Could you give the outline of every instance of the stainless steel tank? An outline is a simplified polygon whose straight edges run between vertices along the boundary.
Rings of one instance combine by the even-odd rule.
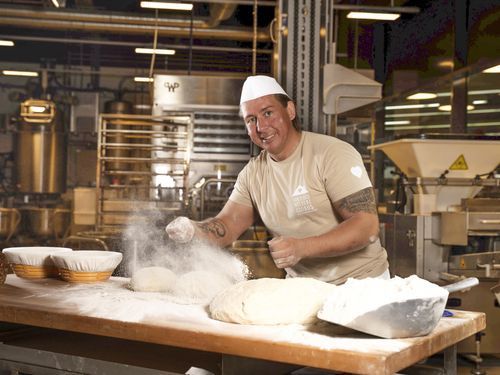
[[[17,131],[15,133],[15,179],[18,192],[25,193],[64,193],[66,189],[67,143],[67,135],[64,125],[61,120],[61,115],[52,101],[30,99],[21,103],[20,117]]]
[[[71,223],[71,210],[64,208],[51,208],[29,207],[20,208],[24,230],[30,237],[38,239],[57,239],[64,238],[67,236]]]
[[[13,208],[0,208],[0,240],[4,240],[9,241],[12,236],[17,233],[21,219],[21,214],[17,209]]]
[[[108,153],[107,157],[112,157],[121,158],[129,156],[129,150],[119,145],[127,143],[126,137],[124,133],[120,133],[119,131],[123,130],[123,126],[119,124],[110,124],[108,128],[109,130],[118,131],[118,132],[111,132],[107,134],[105,141],[111,145],[107,147]],[[105,103],[104,112],[108,114],[131,114],[133,111],[131,102],[122,101],[109,101]],[[117,161],[115,162],[108,162],[108,170],[118,170],[116,171],[126,170],[130,167],[127,163]]]

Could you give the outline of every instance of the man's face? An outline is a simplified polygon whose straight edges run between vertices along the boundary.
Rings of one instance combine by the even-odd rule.
[[[256,99],[245,102],[241,105],[241,109],[244,121],[249,135],[253,143],[270,153],[275,160],[284,160],[294,149],[296,145],[288,142],[292,134],[296,132],[292,125],[292,121],[295,117],[295,106],[290,100],[285,108],[273,95],[268,95]]]

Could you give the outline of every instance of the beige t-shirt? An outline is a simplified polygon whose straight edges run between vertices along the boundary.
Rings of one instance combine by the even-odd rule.
[[[273,236],[283,236],[299,238],[321,235],[335,227],[339,222],[335,214],[332,203],[372,185],[370,181],[360,155],[351,145],[334,137],[303,131],[300,142],[292,155],[285,160],[277,162],[272,159],[266,151],[251,159],[238,176],[234,189],[229,199],[237,203],[253,207],[257,210],[264,224]],[[362,278],[380,276],[388,267],[386,251],[378,241],[354,253],[336,257],[303,258],[296,266],[286,269],[288,277],[311,277],[324,281],[338,284],[346,281],[348,277]]]

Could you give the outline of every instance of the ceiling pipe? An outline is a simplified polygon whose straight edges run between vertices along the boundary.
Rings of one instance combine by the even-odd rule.
[[[132,42],[96,39],[80,39],[57,37],[22,36],[6,34],[0,34],[0,39],[11,40],[33,41],[36,42],[62,43],[69,44],[83,44],[106,45],[128,47],[137,47],[137,42]],[[231,47],[215,46],[200,46],[196,45],[192,46],[173,44],[162,44],[158,48],[170,48],[179,50],[186,49],[190,49],[204,51],[219,51],[224,52],[247,53],[249,54],[253,52],[252,48]],[[260,54],[271,54],[273,50],[259,49],[256,51]]]
[[[27,28],[84,31],[99,32],[111,34],[115,33],[120,34],[151,35],[156,29],[154,25],[143,25],[112,23],[96,22],[88,22],[61,20],[33,18],[6,17],[0,16],[0,25],[24,27]],[[247,28],[219,28],[215,29],[201,28],[193,28],[192,32],[193,38],[206,39],[237,40],[244,41],[251,41],[253,37],[253,31]],[[191,31],[189,27],[158,26],[158,34],[162,36],[189,37]],[[267,42],[271,41],[267,29],[260,29],[257,34],[257,40],[260,42]],[[3,14],[0,9],[0,14]]]
[[[167,18],[163,17],[139,17],[131,16],[114,12],[101,12],[97,13],[89,12],[75,12],[62,9],[58,11],[33,8],[18,8],[0,7],[0,14],[5,17],[13,17],[37,19],[45,19],[69,21],[111,23],[137,25],[152,25],[180,27],[191,27],[191,17],[186,17]],[[206,17],[193,19],[193,27],[198,28],[211,28],[216,27],[223,21],[232,16],[237,6],[236,4],[218,4],[214,3],[209,5],[210,13],[210,17]]]

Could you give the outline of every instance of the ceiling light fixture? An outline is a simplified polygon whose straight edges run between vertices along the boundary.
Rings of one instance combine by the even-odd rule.
[[[376,20],[384,20],[393,21],[399,18],[401,14],[397,13],[393,13],[371,12],[361,12],[353,11],[348,13],[347,18],[352,19]]]
[[[442,68],[453,68],[454,66],[454,62],[450,60],[442,60],[444,61],[440,61],[437,65]]]
[[[14,42],[9,40],[0,40],[0,46],[14,46]]]
[[[419,7],[403,6],[380,6],[341,4],[333,4],[332,7],[335,10],[345,10],[350,12],[347,16],[348,18],[374,20],[395,20],[399,18],[401,14],[416,14],[420,12]]]
[[[418,100],[433,99],[437,97],[437,94],[433,93],[425,92],[420,92],[409,96],[405,99],[412,100]]]
[[[160,2],[154,1],[141,1],[140,5],[142,8],[159,9],[174,10],[178,10],[191,11],[193,7],[193,4],[185,3]]]
[[[410,121],[408,120],[401,120],[397,121],[385,121],[384,124],[387,125],[405,125],[410,124]]]
[[[22,71],[8,70],[4,70],[1,72],[5,75],[10,76],[23,76],[36,77],[38,76],[38,72],[30,71]]]
[[[496,65],[496,66],[491,67],[487,69],[483,70],[483,73],[500,73],[500,65]]]
[[[51,0],[51,1],[54,6],[54,7],[59,8],[60,6],[60,5],[58,0]]]
[[[443,111],[450,111],[452,110],[452,106],[450,105],[443,105],[438,107],[438,110]],[[467,110],[470,111],[474,109],[475,107],[472,105],[467,105]]]
[[[398,105],[386,106],[385,109],[388,110],[408,109],[430,108],[432,108],[439,107],[439,103],[430,103],[428,104],[414,104],[402,105]]]
[[[152,82],[155,80],[151,77],[134,77],[134,81],[137,82],[145,82],[147,83]]]
[[[173,55],[175,54],[175,50],[171,49],[161,49],[143,48],[135,48],[135,52],[141,54],[148,54],[167,55]]]

